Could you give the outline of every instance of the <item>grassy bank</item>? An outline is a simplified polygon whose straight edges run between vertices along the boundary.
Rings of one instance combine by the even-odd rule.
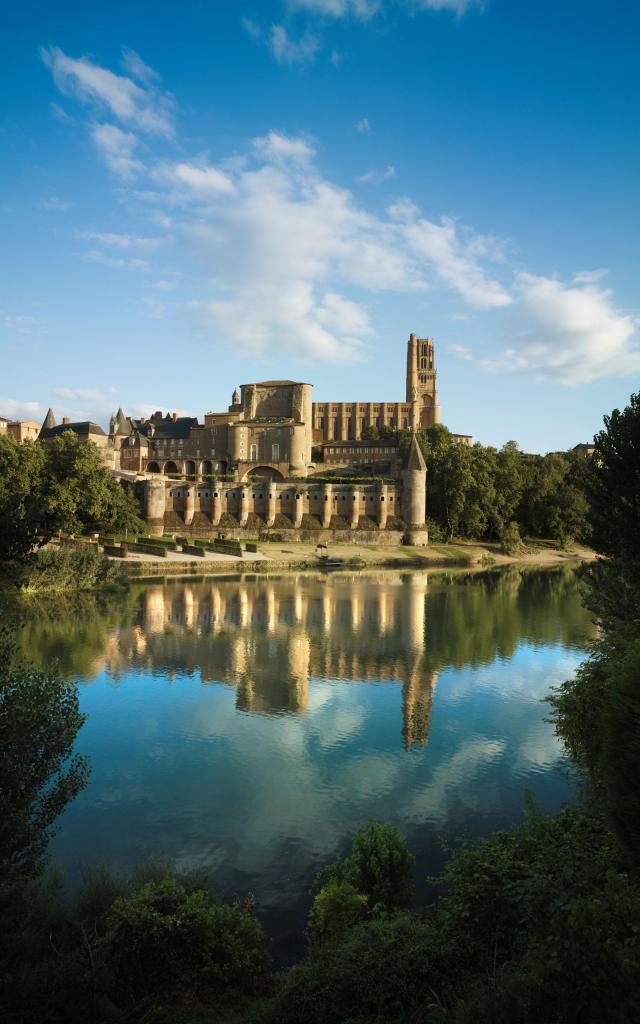
[[[458,541],[451,544],[436,544],[418,548],[407,546],[391,547],[373,544],[335,545],[329,548],[330,555],[344,560],[344,569],[372,568],[409,569],[483,568],[512,564],[546,565],[551,566],[574,561],[590,560],[595,557],[593,551],[579,544],[566,551],[555,547],[550,542],[540,541],[525,545],[522,551],[512,555],[503,554],[500,543],[478,543],[467,541]],[[127,559],[123,566],[130,578],[185,575],[205,575],[234,572],[247,572],[251,573],[316,570],[321,567],[314,544],[266,542],[258,546],[263,559],[251,561],[232,557],[209,559],[174,556],[173,560],[161,559]]]

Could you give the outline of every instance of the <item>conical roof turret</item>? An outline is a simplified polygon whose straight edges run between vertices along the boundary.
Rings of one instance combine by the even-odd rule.
[[[45,431],[53,428],[57,425],[55,417],[51,408],[49,408],[44,421],[43,422],[40,433],[42,434]]]
[[[410,447],[407,465],[407,469],[413,471],[419,471],[426,472],[427,467],[420,446],[419,446],[416,434],[413,434]]]

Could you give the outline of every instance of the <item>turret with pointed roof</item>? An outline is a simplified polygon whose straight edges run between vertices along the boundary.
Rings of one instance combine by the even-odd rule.
[[[56,425],[56,421],[55,417],[51,408],[49,408],[44,421],[41,428],[39,436],[42,436],[44,432],[55,427]]]

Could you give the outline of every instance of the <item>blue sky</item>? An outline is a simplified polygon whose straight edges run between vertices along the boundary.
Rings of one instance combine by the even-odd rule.
[[[159,408],[196,414],[227,407],[234,384],[285,376],[312,381],[316,400],[403,400],[406,338],[411,331],[435,338],[444,423],[497,446],[512,438],[532,452],[565,448],[594,435],[607,411],[625,404],[640,378],[638,70],[639,6],[625,2],[512,2],[501,0],[239,0],[223,2],[26,3],[4,12],[0,113],[0,415],[40,419],[51,404],[56,414],[105,422],[114,407],[140,415]]]

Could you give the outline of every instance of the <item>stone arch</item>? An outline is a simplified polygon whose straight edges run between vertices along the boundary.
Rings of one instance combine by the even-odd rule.
[[[280,481],[284,480],[283,474],[277,469],[273,467],[265,465],[262,465],[251,468],[246,474],[245,479],[250,480],[265,480]]]
[[[193,460],[185,460],[183,464],[183,471],[185,475],[191,479],[195,479],[196,475],[196,462]]]
[[[165,463],[164,468],[164,473],[168,475],[172,475],[176,476],[181,475],[177,465],[175,461],[171,460]]]
[[[160,473],[160,468],[159,464],[155,461],[147,462],[146,471],[152,473]]]
[[[202,472],[204,476],[213,476],[213,464],[212,460],[204,460],[202,464]]]

